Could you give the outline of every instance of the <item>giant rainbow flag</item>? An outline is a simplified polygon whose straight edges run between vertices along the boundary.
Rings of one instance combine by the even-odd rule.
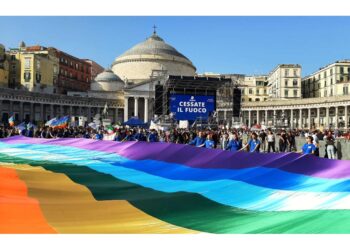
[[[324,159],[294,153],[262,154],[241,152],[235,153],[218,150],[197,148],[186,145],[160,143],[97,141],[86,139],[35,139],[18,136],[0,140],[0,233],[202,233],[350,233],[350,162]]]

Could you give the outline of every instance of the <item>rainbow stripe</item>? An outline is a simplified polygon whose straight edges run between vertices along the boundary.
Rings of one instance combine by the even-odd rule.
[[[10,178],[5,187],[5,196],[13,197],[13,192],[28,189],[21,195],[14,195],[25,205],[33,208],[27,211],[36,214],[29,223],[35,224],[36,232],[79,233],[192,233],[199,232],[224,233],[350,233],[350,185],[350,162],[316,158],[310,155],[300,155],[295,153],[265,154],[234,153],[218,150],[196,148],[187,145],[137,142],[120,143],[109,141],[98,141],[86,139],[32,139],[18,136],[0,140],[0,178]],[[0,228],[0,232],[27,232],[19,226],[25,225],[21,216],[16,217],[17,210],[6,208],[13,201],[9,198],[0,202],[0,210],[16,218],[8,221],[6,226]],[[10,221],[18,221],[8,231]]]

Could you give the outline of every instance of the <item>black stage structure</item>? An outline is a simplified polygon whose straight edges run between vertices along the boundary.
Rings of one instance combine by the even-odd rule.
[[[176,94],[191,95],[214,96],[215,100],[214,110],[216,110],[217,98],[217,90],[223,87],[232,81],[229,79],[220,77],[216,77],[178,76],[169,75],[163,84],[159,84],[155,85],[155,114],[159,116],[161,121],[168,123],[170,118],[174,123],[174,118],[170,114],[170,95]],[[209,123],[214,122],[215,114],[212,114],[206,122]]]

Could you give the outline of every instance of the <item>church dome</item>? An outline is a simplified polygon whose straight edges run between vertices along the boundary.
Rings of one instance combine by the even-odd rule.
[[[96,76],[95,80],[91,84],[91,90],[94,91],[115,91],[122,90],[124,86],[124,82],[116,75],[114,74],[112,70],[108,69],[106,69],[106,70]]]
[[[195,75],[196,68],[188,58],[176,50],[175,48],[168,44],[154,32],[150,37],[125,52],[117,58],[113,64],[112,71],[122,79],[137,83],[138,82],[149,79],[152,75],[153,71],[161,71],[169,75],[176,75],[191,76]]]
[[[107,69],[105,70],[101,73],[96,76],[95,81],[99,82],[100,81],[108,82],[119,81],[123,81],[116,75],[115,75],[111,69]]]

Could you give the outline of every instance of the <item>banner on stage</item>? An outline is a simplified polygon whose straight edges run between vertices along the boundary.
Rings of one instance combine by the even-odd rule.
[[[187,95],[170,95],[170,112],[174,113],[177,120],[188,120],[193,121],[197,119],[197,118],[208,119],[208,116],[214,111],[215,107],[215,96]]]

